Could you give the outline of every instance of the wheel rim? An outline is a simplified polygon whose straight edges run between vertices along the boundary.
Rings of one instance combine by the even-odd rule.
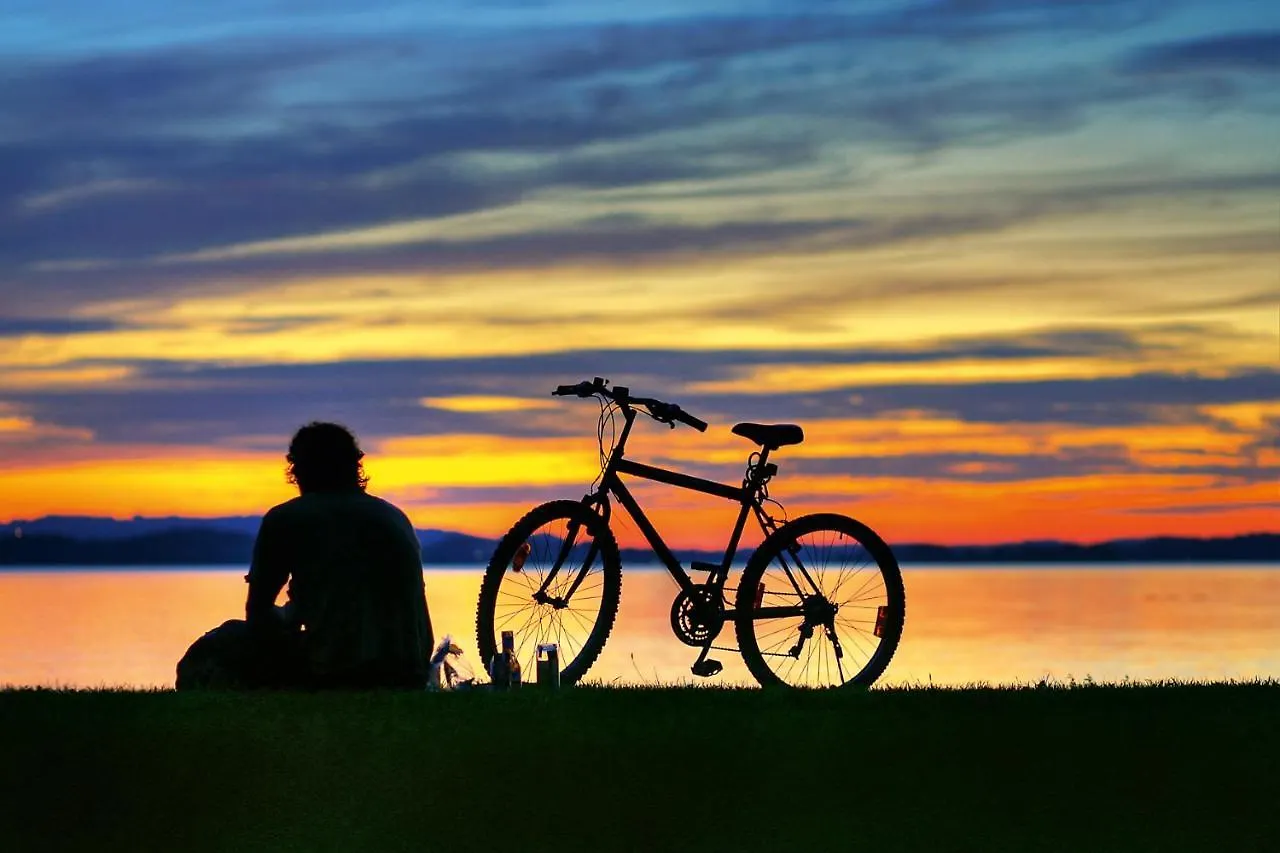
[[[513,570],[513,555],[509,556],[495,598],[493,625],[494,646],[500,653],[502,632],[512,630],[516,654],[526,680],[534,680],[537,646],[554,642],[558,647],[563,680],[572,680],[579,677],[578,666],[600,619],[606,595],[604,561],[594,538],[584,526],[566,518],[557,518],[532,529],[523,541],[531,547],[520,571]],[[576,527],[568,557],[547,588],[548,604],[533,599],[550,573],[564,544],[570,538],[571,526]],[[591,562],[577,587],[569,597],[570,589],[589,556]],[[568,598],[564,606],[556,606],[552,601]]]
[[[752,620],[751,629],[765,666],[778,680],[795,687],[838,687],[858,680],[870,667],[895,626],[888,588],[877,560],[853,535],[838,530],[819,530],[797,536],[777,550],[759,579],[764,587],[761,608],[807,606],[809,617],[793,615]],[[800,644],[806,625],[811,633]],[[808,579],[799,571],[798,564],[808,571]],[[799,643],[798,657],[792,652]]]

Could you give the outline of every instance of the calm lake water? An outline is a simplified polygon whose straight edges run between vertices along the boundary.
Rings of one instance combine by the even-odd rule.
[[[1118,680],[1280,678],[1280,566],[906,567],[907,623],[902,645],[880,684],[1028,683],[1044,678]],[[216,570],[7,571],[0,574],[0,685],[172,686],[175,662],[198,635],[226,619],[243,615],[243,567]],[[588,679],[605,682],[650,683],[694,682],[688,670],[697,652],[674,639],[667,620],[676,585],[664,572],[624,569],[622,608],[612,636]],[[475,666],[474,616],[481,572],[459,568],[426,571],[428,598],[437,635],[452,634]],[[715,654],[726,665],[723,673],[704,684],[755,684],[739,659],[727,652]],[[730,626],[719,642],[733,645]]]

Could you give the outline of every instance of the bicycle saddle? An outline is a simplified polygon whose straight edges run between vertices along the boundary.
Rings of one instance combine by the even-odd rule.
[[[804,438],[803,430],[800,426],[792,424],[778,424],[770,425],[751,423],[738,423],[732,429],[733,433],[744,437],[763,447],[774,449],[785,446],[801,444]]]

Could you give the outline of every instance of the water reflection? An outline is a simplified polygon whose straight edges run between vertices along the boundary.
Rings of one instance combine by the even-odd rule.
[[[1106,680],[1174,678],[1218,679],[1280,676],[1280,570],[1264,568],[906,568],[908,616],[903,642],[882,683],[1030,682],[1046,677]],[[171,686],[176,662],[189,643],[203,631],[242,612],[245,589],[240,568],[223,571],[124,571],[0,573],[0,684],[94,686],[104,685]],[[689,667],[697,653],[673,637],[667,619],[677,587],[663,572],[624,571],[622,608],[611,639],[587,680],[626,683],[693,683]],[[474,621],[479,571],[429,570],[425,579],[437,634],[452,633],[474,659]],[[711,684],[754,684],[735,652],[719,652],[726,669]],[[719,644],[734,645],[732,627],[727,626]]]

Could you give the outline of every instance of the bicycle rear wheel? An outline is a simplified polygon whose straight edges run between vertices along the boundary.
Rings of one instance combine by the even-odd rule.
[[[735,626],[741,655],[752,674],[763,686],[822,687],[869,686],[884,672],[898,646],[905,620],[905,593],[898,564],[887,544],[865,525],[840,514],[816,514],[793,520],[768,537],[750,558],[738,589]]]
[[[500,541],[486,569],[479,598],[476,623],[478,652],[486,669],[500,648],[502,631],[513,631],[517,657],[528,680],[534,678],[536,647],[544,643],[558,644],[562,669],[561,684],[570,685],[578,681],[597,659],[613,626],[620,601],[621,575],[620,557],[616,542],[603,517],[577,501],[562,500],[540,505],[521,518]]]

